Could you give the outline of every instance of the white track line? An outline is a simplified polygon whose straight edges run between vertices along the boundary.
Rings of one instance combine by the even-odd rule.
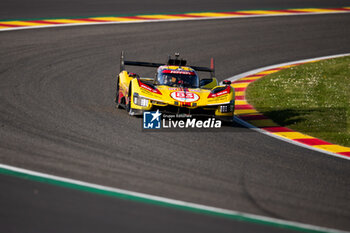
[[[147,199],[159,202],[166,203],[173,205],[192,208],[191,209],[207,211],[214,213],[217,213],[234,216],[240,216],[247,219],[257,220],[262,222],[266,222],[287,227],[295,227],[301,230],[309,230],[322,232],[337,233],[345,233],[346,231],[316,226],[313,225],[284,220],[251,214],[246,213],[232,210],[225,209],[209,206],[188,202],[158,196],[121,189],[111,187],[95,184],[73,179],[57,176],[20,168],[3,164],[0,164],[0,168],[32,176],[39,177],[47,179],[75,185],[87,187],[93,189],[111,192],[136,197]],[[272,227],[276,227],[278,226],[269,225]]]

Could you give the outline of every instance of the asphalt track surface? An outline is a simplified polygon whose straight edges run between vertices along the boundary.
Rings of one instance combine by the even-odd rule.
[[[218,207],[350,231],[350,162],[290,144],[244,128],[236,124],[225,127],[225,132],[180,133],[176,132],[149,133],[141,131],[141,120],[127,115],[124,111],[114,109],[113,98],[120,51],[126,49],[128,58],[164,62],[167,55],[178,51],[194,65],[208,64],[210,55],[216,58],[217,78],[222,80],[236,74],[260,67],[294,60],[350,52],[350,14],[333,15],[278,17],[172,22],[119,25],[87,26],[4,32],[0,32],[0,99],[0,162],[29,169],[104,185]],[[0,227],[8,232],[114,231],[118,229],[125,232],[153,231],[182,232],[273,232],[274,229],[175,210],[130,202],[0,175],[1,196],[0,201]]]

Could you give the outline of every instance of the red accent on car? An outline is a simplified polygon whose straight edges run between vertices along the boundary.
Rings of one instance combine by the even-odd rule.
[[[162,93],[157,89],[155,89],[146,84],[142,83],[139,79],[138,82],[140,87],[149,91],[153,93],[162,95]]]
[[[122,92],[120,91],[119,90],[118,102],[119,104],[121,100],[124,96]]]
[[[186,106],[191,107],[191,102],[182,102],[182,106]]]
[[[219,92],[214,94],[212,93],[211,92],[208,96],[208,98],[213,98],[218,97],[225,94],[229,94],[231,90],[231,88],[229,84],[226,88],[226,89],[223,90]]]
[[[223,84],[228,85],[232,84],[231,83],[231,81],[229,80],[225,80],[224,79]]]

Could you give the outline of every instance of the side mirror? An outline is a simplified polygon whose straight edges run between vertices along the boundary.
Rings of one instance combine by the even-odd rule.
[[[231,85],[231,81],[229,80],[224,80],[223,83],[225,85]]]
[[[214,80],[210,79],[201,79],[200,82],[200,86],[202,87],[212,82]]]
[[[213,78],[209,79],[202,79],[200,82],[200,87],[206,89],[211,89],[216,86],[218,86],[218,83],[216,78]]]

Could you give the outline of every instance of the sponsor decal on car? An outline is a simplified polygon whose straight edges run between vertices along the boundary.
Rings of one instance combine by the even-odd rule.
[[[161,95],[162,95],[160,91],[158,89],[154,88],[151,87],[143,83],[139,80],[138,79],[139,86],[144,89],[148,90],[150,92],[155,93]]]
[[[195,72],[191,71],[187,71],[173,70],[163,70],[162,73],[178,74],[191,75],[195,75]]]
[[[199,96],[196,94],[191,92],[179,91],[175,91],[177,92],[172,92],[170,95],[172,98],[181,102],[194,102],[198,100],[199,100]]]

